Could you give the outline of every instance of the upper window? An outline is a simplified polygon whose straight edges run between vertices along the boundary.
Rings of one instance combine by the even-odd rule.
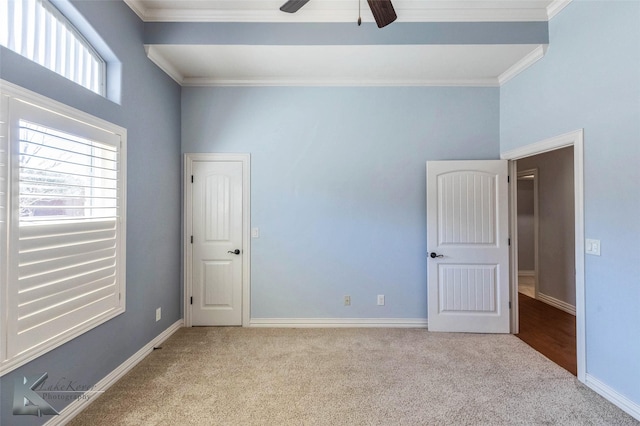
[[[105,96],[105,77],[106,69],[105,62],[95,50],[67,19],[47,0],[12,0],[8,1],[0,1],[0,44],[57,73],[101,95]]]

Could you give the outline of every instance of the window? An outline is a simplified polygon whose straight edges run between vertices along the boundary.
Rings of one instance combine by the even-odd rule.
[[[125,308],[125,226],[126,131],[119,127],[7,83],[1,80],[0,109],[0,193],[3,199],[0,205],[1,249],[7,248],[7,253],[0,253],[3,259],[0,291],[2,344],[0,348],[0,370],[3,374],[79,335],[123,312]]]
[[[92,218],[115,219],[117,215],[117,151],[116,147],[46,127],[24,120],[18,120],[19,130],[19,204],[20,226],[28,226],[36,223],[55,222],[63,220],[91,219]]]
[[[8,1],[0,1],[0,44],[53,71],[101,95],[105,95],[105,62],[95,50],[65,17],[47,0],[12,0]]]

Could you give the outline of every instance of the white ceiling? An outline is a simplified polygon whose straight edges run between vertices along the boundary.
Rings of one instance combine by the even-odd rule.
[[[542,51],[538,45],[471,45],[455,46],[430,45],[358,46],[283,46],[156,45],[148,47],[148,56],[177,81],[185,86],[245,86],[250,85],[337,86],[497,86],[508,79],[510,70],[530,54],[537,58],[542,57]]]
[[[154,44],[146,46],[149,58],[182,85],[190,86],[269,85],[323,85],[338,86],[349,85],[422,86],[426,85],[499,86],[543,56],[547,46],[526,44],[474,45],[334,45],[330,46],[234,45],[202,45]],[[260,0],[198,0],[194,1],[124,0],[145,22],[355,22],[357,18],[357,0],[312,0],[297,13],[287,14],[277,10],[284,1]],[[572,0],[506,0],[496,1],[474,0],[424,0],[418,1],[392,0],[400,22],[462,22],[547,21]],[[362,0],[363,21],[373,22],[366,0]]]
[[[358,0],[312,0],[295,14],[282,13],[278,8],[287,0],[124,0],[145,22],[357,22]],[[462,22],[466,21],[485,22],[514,21],[546,21],[572,0],[393,0],[393,4],[398,16],[398,22]],[[363,20],[373,22],[366,0],[361,0]]]

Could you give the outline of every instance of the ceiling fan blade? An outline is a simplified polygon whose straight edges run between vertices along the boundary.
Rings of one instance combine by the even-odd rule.
[[[296,12],[308,2],[310,0],[288,0],[285,4],[280,7],[280,10],[284,12],[290,13],[294,13]]]
[[[393,22],[397,19],[396,13],[390,0],[367,0],[373,15],[378,27],[382,28],[389,24]]]

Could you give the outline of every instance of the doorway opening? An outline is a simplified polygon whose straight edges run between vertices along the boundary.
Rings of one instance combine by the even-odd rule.
[[[518,166],[517,185],[517,229],[518,251],[518,292],[536,300],[538,289],[537,281],[538,275],[539,214],[538,195],[538,168],[521,170],[525,168]]]
[[[570,372],[576,375],[575,294],[575,235],[573,156],[573,147],[570,146],[516,160],[516,167],[518,172],[517,187],[518,302],[519,312],[519,332],[517,336],[527,344]]]
[[[510,175],[517,177],[531,176],[531,170],[538,169],[534,179],[537,183],[538,205],[538,245],[534,248],[533,271],[529,259],[522,258],[522,269],[519,260],[520,243],[527,244],[527,236],[518,232],[520,218],[518,214],[518,184],[520,180],[516,179],[510,190],[510,214],[512,245],[511,250],[511,268],[512,332],[552,360],[577,375],[579,380],[585,382],[585,373],[584,258],[583,143],[583,132],[580,130],[503,153],[501,158],[510,160]],[[533,297],[522,293],[518,289],[519,275],[533,277]],[[531,220],[535,222],[535,215]]]

